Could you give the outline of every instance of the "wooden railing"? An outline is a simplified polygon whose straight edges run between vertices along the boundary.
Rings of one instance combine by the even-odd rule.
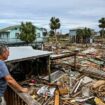
[[[25,93],[20,93],[18,92],[14,89],[10,87],[9,86],[5,95],[5,97],[7,105],[39,105],[41,104],[36,101],[37,100],[32,99],[32,98],[29,94]]]
[[[13,90],[9,87],[7,92],[6,93],[6,97],[5,95],[7,105],[29,105],[25,103]]]

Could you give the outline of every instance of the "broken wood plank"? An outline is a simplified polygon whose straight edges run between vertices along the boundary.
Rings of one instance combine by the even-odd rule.
[[[56,90],[55,91],[55,98],[54,105],[60,105],[60,95],[59,97],[60,94],[58,89]]]

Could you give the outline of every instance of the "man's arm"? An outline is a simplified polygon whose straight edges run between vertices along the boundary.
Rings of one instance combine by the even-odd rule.
[[[16,82],[16,80],[10,75],[8,75],[4,77],[8,84],[12,86],[12,87],[16,89],[20,92],[27,93],[28,91],[28,89],[26,88],[24,88]]]

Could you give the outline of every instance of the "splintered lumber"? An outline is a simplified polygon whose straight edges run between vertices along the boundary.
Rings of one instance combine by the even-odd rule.
[[[57,88],[55,91],[55,98],[54,105],[60,105],[60,97],[59,90]]]
[[[74,92],[75,93],[76,93],[83,80],[82,78],[78,83],[78,84],[75,89]]]
[[[71,94],[75,94],[77,91],[83,80],[82,77],[81,79],[77,81],[73,88],[71,92]]]
[[[49,101],[51,101],[52,97],[50,97],[50,99],[49,97],[43,105],[48,105]]]
[[[100,69],[90,67],[86,68],[83,67],[79,70],[77,70],[81,73],[85,73],[83,74],[88,75],[91,77],[93,77],[99,79],[105,79],[105,71],[99,70]]]
[[[104,80],[100,80],[93,84],[92,88],[91,86],[91,91],[95,94],[96,94],[97,97],[105,97],[105,81]]]
[[[77,92],[72,94],[72,97],[75,97],[81,94],[81,91],[79,91]]]
[[[93,84],[93,88],[96,88],[104,84],[105,84],[105,80],[100,80],[98,81]]]
[[[75,53],[67,53],[69,54],[65,54],[53,55],[50,56],[50,59],[53,60],[59,59],[67,57],[74,56],[77,54]]]

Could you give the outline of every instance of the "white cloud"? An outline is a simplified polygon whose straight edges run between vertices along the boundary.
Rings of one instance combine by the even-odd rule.
[[[80,26],[80,27],[83,26],[94,28],[96,29],[98,24],[98,20],[102,17],[105,17],[105,0],[68,0],[0,0],[0,27],[3,26],[7,26],[11,25],[20,24],[23,20],[23,22],[27,21],[31,21],[34,24],[40,27],[44,27],[49,29],[49,25],[50,19],[52,16],[58,17],[61,21],[61,30],[63,29],[67,29],[74,28]]]
[[[98,8],[88,9],[87,8],[83,10],[78,10],[68,11],[68,14],[72,15],[76,15],[87,16],[103,16],[104,14],[103,10],[104,11],[105,11],[105,7],[96,7]]]

